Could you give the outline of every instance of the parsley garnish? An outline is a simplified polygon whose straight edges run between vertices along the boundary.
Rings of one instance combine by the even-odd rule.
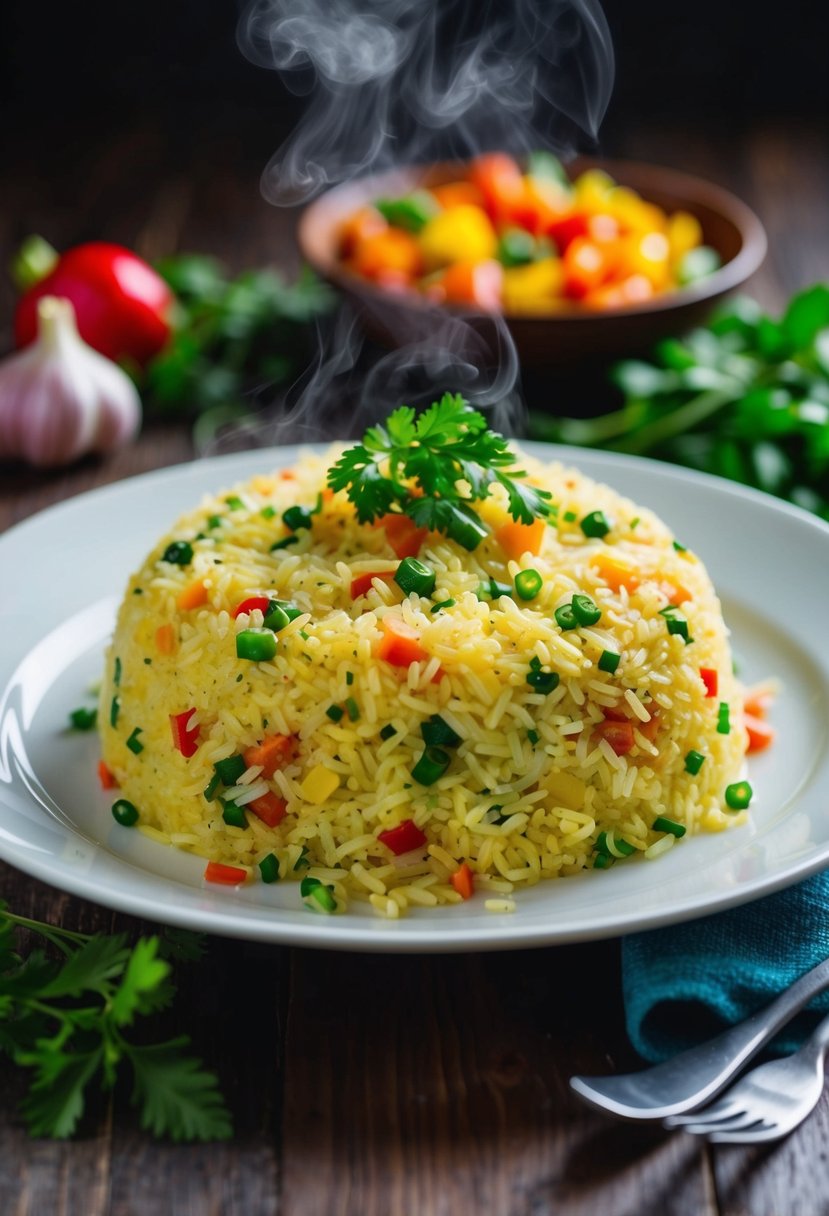
[[[133,1104],[139,1108],[141,1126],[158,1136],[166,1135],[175,1140],[208,1140],[226,1138],[231,1135],[231,1122],[213,1074],[204,1070],[198,1058],[184,1054],[190,1041],[185,1035],[159,1044],[138,1045],[125,1036],[138,1015],[153,1013],[169,1005],[174,995],[170,963],[163,957],[196,958],[195,936],[172,930],[160,937],[143,937],[130,946],[125,934],[90,936],[15,915],[0,901],[0,1046],[18,1066],[30,1070],[31,1084],[21,1109],[31,1135],[65,1138],[73,1134],[84,1111],[86,1090],[96,1079],[102,1089],[111,1090],[119,1078],[119,1065],[130,1064]],[[24,956],[17,951],[16,932],[19,926],[47,940],[63,957],[55,960],[36,947]]]
[[[361,523],[370,522],[394,510],[407,514],[417,526],[446,534],[471,551],[489,532],[470,504],[486,497],[492,485],[498,483],[507,491],[509,512],[514,520],[527,524],[550,514],[550,493],[524,483],[525,471],[515,467],[516,458],[504,437],[490,430],[484,416],[470,407],[460,395],[447,393],[419,416],[408,405],[397,408],[384,423],[367,429],[361,443],[347,449],[328,472],[328,485],[336,491],[346,490]],[[458,483],[467,482],[468,492],[462,495]]]

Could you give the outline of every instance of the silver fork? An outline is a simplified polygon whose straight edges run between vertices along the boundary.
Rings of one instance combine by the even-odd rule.
[[[746,1064],[786,1023],[816,995],[829,986],[829,958],[801,977],[764,1009],[705,1043],[681,1053],[666,1062],[631,1074],[593,1077],[575,1076],[570,1079],[571,1086],[580,1097],[591,1106],[621,1118],[636,1120],[659,1120],[700,1107],[721,1092]]]
[[[820,1099],[824,1085],[824,1056],[829,1040],[829,1017],[826,1017],[807,1041],[796,1053],[758,1066],[743,1076],[717,1101],[691,1114],[671,1116],[663,1120],[666,1127],[681,1128],[690,1133],[704,1136],[714,1143],[755,1143],[779,1139],[791,1132],[810,1114]]]

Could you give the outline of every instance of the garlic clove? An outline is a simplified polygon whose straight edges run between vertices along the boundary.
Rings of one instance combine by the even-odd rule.
[[[139,396],[132,382],[119,367],[90,348],[77,333],[73,306],[68,300],[45,296],[38,304],[39,337],[34,344],[0,363],[0,456],[20,457],[39,467],[54,467],[70,463],[87,452],[106,453],[128,441],[138,430],[141,413]]]

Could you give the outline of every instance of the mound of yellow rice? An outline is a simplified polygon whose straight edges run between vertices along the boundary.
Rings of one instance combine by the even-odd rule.
[[[99,715],[104,762],[139,813],[139,828],[154,837],[259,877],[259,862],[273,854],[283,881],[314,875],[331,888],[339,908],[367,900],[380,915],[395,917],[411,907],[458,903],[469,890],[456,876],[466,862],[477,894],[494,911],[512,911],[516,889],[623,859],[626,866],[661,855],[683,832],[716,831],[741,819],[724,805],[724,788],[739,778],[747,742],[721,608],[703,565],[652,513],[570,469],[519,458],[533,480],[553,492],[556,511],[544,530],[540,552],[508,556],[495,534],[510,518],[499,486],[477,509],[493,533],[472,554],[437,532],[426,535],[418,555],[438,576],[431,595],[404,594],[391,577],[377,578],[355,599],[351,583],[368,573],[392,575],[400,564],[384,527],[359,523],[346,496],[324,489],[330,456],[307,455],[294,468],[255,478],[204,502],[160,540],[127,588],[106,662]],[[276,633],[276,654],[260,661],[237,657],[237,634],[264,628],[259,607],[236,614],[245,599],[288,600],[300,613]],[[436,715],[457,739],[444,774],[426,786],[412,775],[425,749],[422,730]],[[402,666],[380,657],[387,626],[402,619],[414,632],[424,657]],[[587,594],[602,613],[594,625],[562,629],[554,614],[576,594]],[[272,776],[241,756],[276,735],[288,741]],[[539,572],[542,588],[532,600],[498,593],[491,580],[512,586],[522,568]],[[416,847],[399,856],[380,836],[412,820]],[[290,532],[281,518],[287,508],[318,508],[309,527]],[[580,521],[598,510],[611,526],[605,537],[586,536]],[[242,770],[229,787],[218,778],[214,765],[231,757]],[[270,827],[254,809],[277,804],[282,821]],[[547,692],[533,674],[558,673],[557,687]],[[226,822],[226,805],[243,808],[240,827]]]

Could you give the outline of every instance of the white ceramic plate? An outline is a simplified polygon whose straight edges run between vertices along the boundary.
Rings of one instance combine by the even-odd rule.
[[[97,739],[65,731],[68,714],[99,675],[102,653],[125,580],[178,515],[208,493],[296,458],[296,448],[249,452],[159,471],[87,494],[43,512],[0,537],[0,826],[0,857],[37,878],[82,897],[153,920],[238,937],[329,948],[392,951],[482,950],[558,943],[617,935],[710,913],[788,885],[822,868],[829,860],[829,650],[825,627],[829,572],[829,525],[763,494],[657,462],[527,444],[541,458],[562,458],[656,511],[704,560],[717,586],[746,682],[776,675],[783,685],[772,716],[779,735],[775,747],[752,761],[750,776],[756,792],[749,824],[718,835],[687,838],[663,858],[548,882],[518,893],[514,914],[488,914],[481,898],[443,910],[416,910],[400,921],[387,921],[360,907],[332,918],[317,916],[301,907],[296,884],[220,889],[202,882],[204,862],[117,826],[96,779]]]

